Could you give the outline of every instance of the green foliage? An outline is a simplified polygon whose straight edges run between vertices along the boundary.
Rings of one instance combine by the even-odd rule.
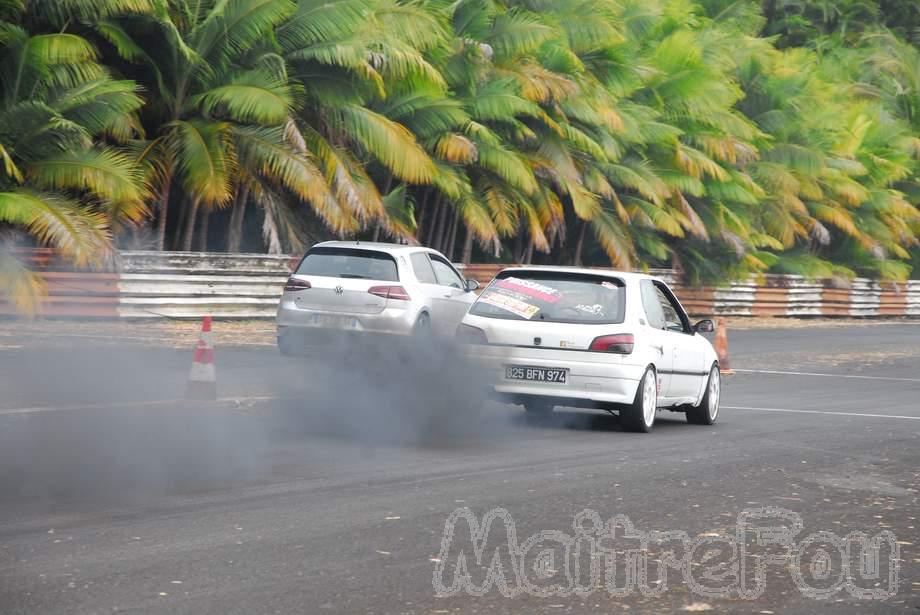
[[[141,224],[153,191],[162,245],[190,245],[197,209],[257,204],[269,250],[298,250],[321,235],[387,237],[426,243],[466,259],[477,248],[479,257],[636,267],[677,265],[698,282],[766,272],[904,278],[918,262],[920,182],[920,16],[909,0],[210,0],[35,0],[0,4],[0,219],[84,258],[126,224]],[[170,205],[181,212],[181,223],[165,224]],[[93,238],[67,240],[67,229]]]
[[[74,33],[46,31],[30,22],[36,15],[55,22],[64,4],[78,12],[93,10],[108,14],[114,2],[70,2],[62,3],[34,3],[28,10],[48,9],[35,15],[28,13],[24,3],[4,3],[0,12],[0,205],[0,241],[25,234],[42,244],[52,245],[81,266],[103,263],[112,246],[112,231],[125,223],[136,223],[145,216],[148,190],[141,174],[122,144],[137,136],[137,115],[142,103],[134,83],[112,79],[109,69],[98,61],[98,52],[91,42]],[[26,311],[34,310],[41,283],[9,251],[0,251],[0,292]],[[142,8],[142,2],[129,2],[126,10]]]

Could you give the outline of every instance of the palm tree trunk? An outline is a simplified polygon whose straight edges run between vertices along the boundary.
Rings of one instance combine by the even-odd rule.
[[[466,237],[463,250],[462,259],[462,263],[466,265],[470,264],[472,257],[473,242],[474,236],[472,230],[467,226],[466,233]]]
[[[391,191],[394,177],[391,173],[387,173],[387,178],[384,185],[382,196],[385,197],[389,195]],[[382,228],[382,222],[378,221],[376,224],[372,238],[374,242],[380,241],[379,240]]]
[[[426,241],[426,245],[434,249],[437,249],[436,244],[439,225],[440,221],[443,216],[443,212],[444,206],[442,206],[440,197],[437,197],[432,205],[432,217],[427,234]]]
[[[424,223],[426,219],[426,212],[428,211],[427,202],[429,195],[429,188],[424,188],[421,201],[417,202],[418,210],[417,208],[418,214],[416,218],[416,239],[421,243],[422,239],[422,235],[424,228]]]
[[[243,224],[248,203],[249,190],[248,186],[243,186],[235,198],[229,224],[227,250],[229,252],[239,252],[241,247],[243,228]]]
[[[171,182],[171,178],[167,175],[161,188],[159,208],[159,216],[157,222],[157,250],[162,252],[165,248],[166,228]]]
[[[179,203],[179,214],[177,222],[175,225],[174,232],[170,242],[171,249],[176,251],[181,250],[183,238],[183,234],[191,208],[191,206],[186,197],[182,197]]]
[[[441,205],[442,213],[440,217],[436,246],[437,250],[443,253],[444,249],[446,235],[446,231],[450,221],[450,209],[447,203],[443,202]]]
[[[523,262],[524,243],[523,245],[524,237],[524,228],[519,224],[514,243],[513,254],[514,263],[518,264]]]
[[[766,18],[766,23],[770,24],[774,23],[776,11],[776,0],[769,0],[764,2],[763,13]]]
[[[460,213],[459,208],[455,208],[448,236],[447,250],[445,254],[449,260],[453,261],[454,251],[458,232]]]
[[[524,259],[524,264],[528,265],[532,264],[533,255],[534,249],[534,244],[532,240],[528,244],[528,246],[525,252]]]
[[[199,210],[200,206],[200,198],[195,198],[189,211],[185,226],[182,247],[182,251],[191,251],[193,238]]]
[[[201,215],[201,222],[199,226],[198,241],[198,252],[208,252],[208,236],[210,213],[210,209],[205,209]]]
[[[587,221],[581,221],[578,239],[576,245],[575,252],[573,258],[573,266],[582,266],[582,256],[586,231],[588,225]]]
[[[424,229],[424,223],[426,219],[426,212],[427,208],[422,204],[418,204],[417,209],[416,222],[415,237],[421,244],[422,238],[421,240]]]

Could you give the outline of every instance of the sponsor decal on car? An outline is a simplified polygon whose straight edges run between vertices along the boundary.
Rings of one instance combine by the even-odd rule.
[[[579,304],[574,307],[578,310],[585,313],[600,317],[604,317],[604,310],[602,305],[598,304],[588,305],[583,304]]]
[[[536,299],[546,303],[553,304],[557,302],[561,299],[561,293],[556,289],[539,283],[532,280],[528,280],[512,277],[497,280],[495,287],[512,291],[519,294]]]
[[[484,303],[495,306],[528,320],[534,317],[540,310],[538,306],[530,304],[526,302],[501,292],[492,291],[488,291],[481,296],[479,300]]]

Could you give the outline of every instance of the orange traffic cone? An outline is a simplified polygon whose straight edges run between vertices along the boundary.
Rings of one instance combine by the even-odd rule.
[[[720,318],[717,322],[716,335],[714,344],[718,359],[720,368],[720,373],[724,375],[730,375],[735,373],[730,366],[728,354],[728,348],[727,329],[724,323],[724,320]]]
[[[211,316],[204,316],[199,339],[195,352],[186,391],[186,398],[196,400],[217,400],[216,375],[214,364],[214,350],[211,335]]]

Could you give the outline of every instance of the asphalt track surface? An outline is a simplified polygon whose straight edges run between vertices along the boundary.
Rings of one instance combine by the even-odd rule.
[[[469,367],[440,357],[441,347],[419,361],[376,348],[355,357],[323,352],[298,360],[283,359],[270,347],[217,348],[220,403],[181,402],[191,353],[128,340],[3,337],[0,356],[0,613],[240,613],[646,613],[710,611],[728,613],[919,613],[920,602],[920,323],[731,331],[730,351],[737,374],[725,380],[721,418],[714,427],[688,426],[681,415],[662,412],[652,435],[623,433],[615,416],[560,408],[546,421],[526,421],[520,408],[489,403],[479,417],[470,410],[478,390]],[[573,535],[573,518],[584,509],[632,523],[636,531],[683,531],[690,540],[713,537],[712,544],[687,556],[694,583],[671,571],[663,588],[650,576],[644,592],[623,585],[623,573],[573,596],[551,589],[536,597],[536,587],[567,586],[565,552],[549,539],[527,552],[521,567],[532,586],[517,582],[507,545],[507,521],[513,519],[519,545],[541,530]],[[756,596],[701,594],[738,587],[732,557],[719,537],[734,536],[746,510],[774,515],[762,524],[792,528],[794,548],[751,545],[745,557],[770,562]],[[878,579],[858,577],[851,586],[893,593],[885,600],[860,599],[844,588],[832,590],[843,560],[822,558],[837,535],[886,532],[893,546],[881,549]],[[471,582],[482,584],[496,548],[513,597],[504,596],[496,584],[479,597],[462,590],[438,598],[435,580],[450,588],[458,558],[466,555]],[[476,565],[470,530],[461,522],[442,553],[442,536],[451,513],[465,507],[480,520],[493,508],[508,511],[490,527],[483,566]],[[648,549],[650,563],[663,558],[657,543]],[[818,600],[800,589],[831,588]],[[608,553],[636,545],[617,541]],[[821,531],[824,543],[805,538]],[[889,586],[894,565],[898,584]]]

